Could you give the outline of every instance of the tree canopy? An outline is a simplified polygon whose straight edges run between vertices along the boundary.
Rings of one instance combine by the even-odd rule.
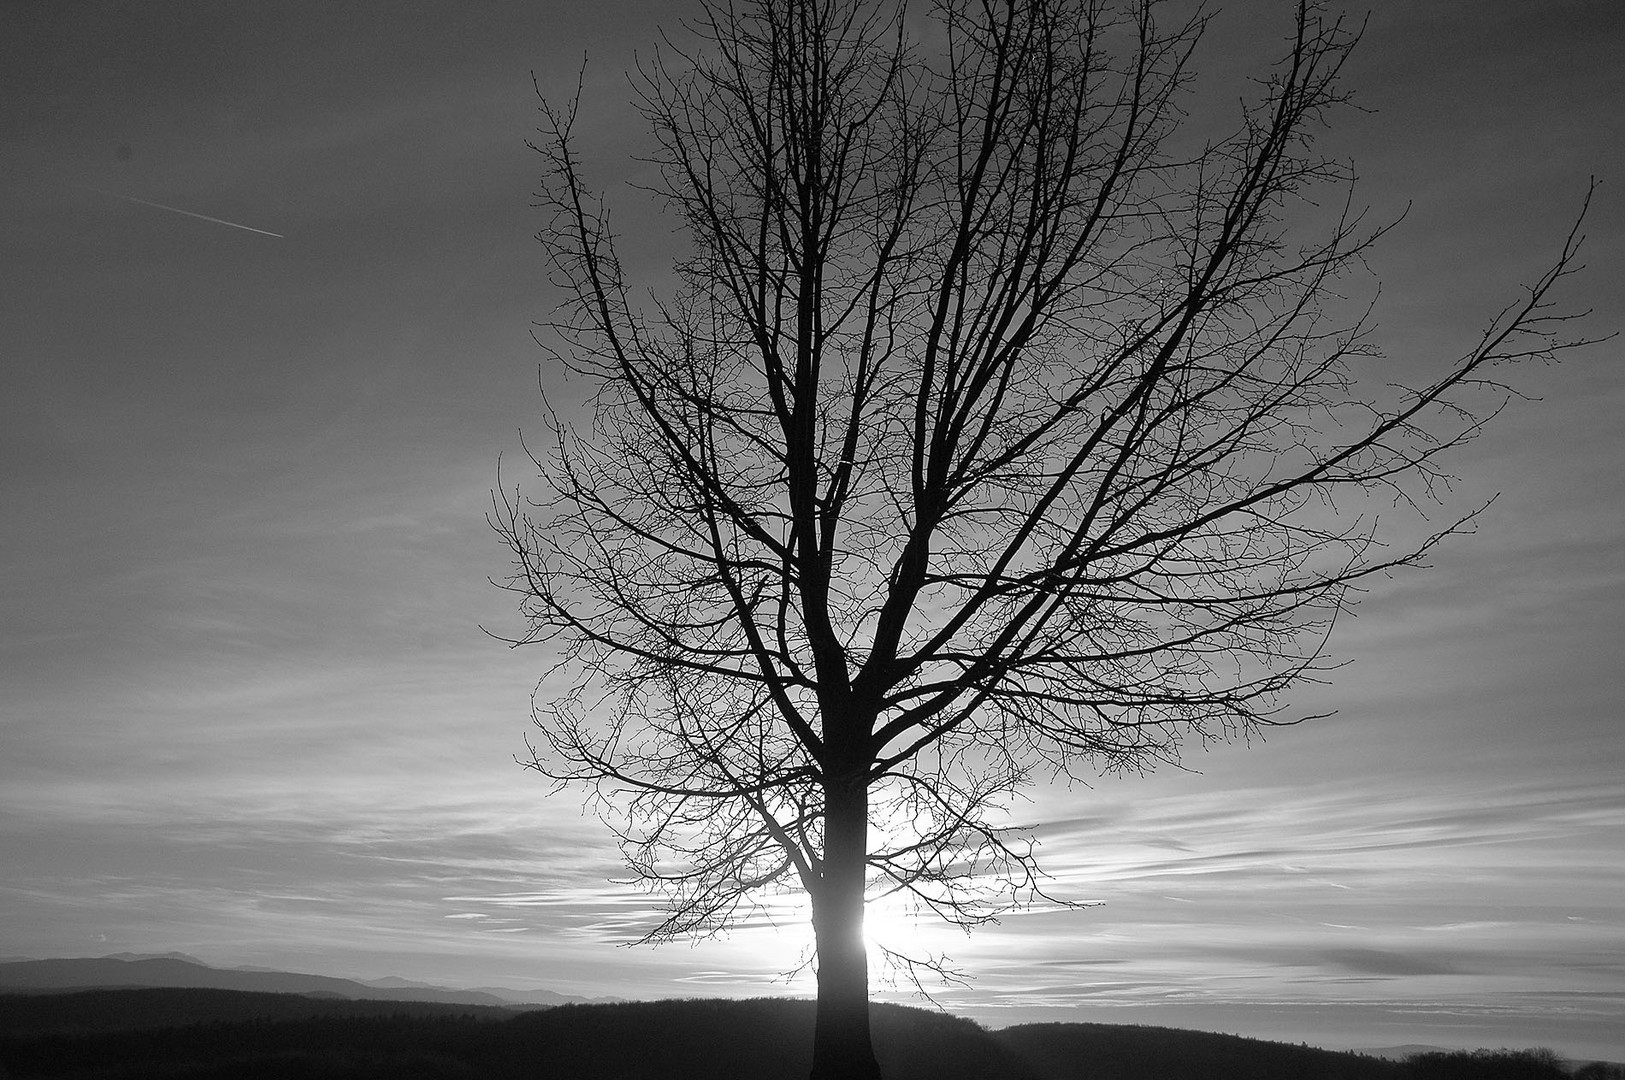
[[[820,983],[819,1075],[838,1075],[835,1027],[855,1031],[867,977],[860,932],[864,900],[892,891],[967,927],[1043,893],[1036,849],[1008,808],[1026,784],[1177,761],[1182,747],[1296,720],[1283,694],[1327,665],[1327,634],[1364,579],[1413,565],[1474,517],[1471,507],[1417,534],[1390,527],[1432,500],[1451,453],[1471,442],[1511,395],[1500,369],[1571,346],[1551,292],[1574,269],[1579,233],[1470,348],[1404,388],[1373,382],[1370,308],[1340,294],[1384,229],[1355,209],[1350,166],[1316,151],[1314,136],[1348,99],[1338,77],[1359,27],[1306,2],[1285,26],[1286,46],[1228,132],[1187,130],[1193,54],[1209,16],[1149,1],[943,0],[918,8],[868,0],[712,2],[680,41],[665,40],[634,80],[660,177],[653,190],[687,239],[669,291],[643,292],[574,145],[577,101],[541,103],[542,237],[563,304],[539,337],[552,363],[594,387],[587,419],[549,410],[547,446],[532,449],[539,487],[502,489],[492,521],[516,557],[510,579],[529,627],[521,642],[552,641],[574,688],[538,706],[531,768],[594,793],[636,874],[670,901],[651,938],[717,932],[773,890],[805,890],[812,900]]]

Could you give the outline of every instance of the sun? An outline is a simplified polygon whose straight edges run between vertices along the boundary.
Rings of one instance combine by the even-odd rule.
[[[885,950],[915,956],[920,950],[922,917],[902,894],[894,894],[869,901],[865,908],[863,933],[871,966],[883,962]]]

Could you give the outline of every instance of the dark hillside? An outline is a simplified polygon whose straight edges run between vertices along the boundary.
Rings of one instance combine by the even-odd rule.
[[[777,999],[673,1001],[565,1006],[493,1022],[487,1013],[432,1004],[410,1015],[405,1003],[347,1001],[209,991],[127,990],[3,1000],[0,1004],[21,1008],[0,1031],[0,1077],[69,1080],[251,1080],[300,1076],[304,1080],[521,1080],[589,1080],[600,1077],[618,1080],[803,1080],[810,1068],[813,1002]],[[918,1009],[877,1004],[874,1011],[876,1049],[888,1080],[1039,1080],[1015,1055],[970,1021]],[[86,1018],[100,1000],[126,1019],[143,1013],[170,1025],[189,1000],[175,994],[192,994],[198,1011],[185,1019],[211,1021],[143,1030],[85,1030]],[[60,1005],[73,999],[78,1033],[65,1033],[70,1022],[26,1011],[28,1005]],[[223,1016],[228,1004],[231,1010],[265,1009],[260,1020]]]
[[[507,1020],[520,1009],[423,1001],[365,1000],[295,994],[195,988],[126,988],[31,994],[0,994],[0,1036],[128,1031],[209,1023],[234,1023],[255,1020],[296,1020],[324,1017],[346,1018],[399,1016],[421,1018],[466,1016],[488,1020]]]
[[[814,1003],[781,999],[664,1001],[572,1005],[521,1013],[427,1002],[365,1001],[212,990],[147,989],[0,997],[0,1078],[11,1080],[600,1080],[804,1080],[809,1070]],[[1026,1025],[989,1033],[972,1022],[915,1007],[874,1005],[875,1048],[886,1080],[1541,1080],[1564,1075],[1549,1052],[1488,1052],[1428,1055],[1401,1062],[1239,1037],[1163,1028],[1090,1024]]]
[[[507,1027],[524,1044],[548,1048],[542,1058],[558,1077],[612,1076],[626,1080],[737,1078],[744,1080],[804,1080],[810,1069],[814,1002],[782,999],[722,1000],[711,999],[594,1005],[568,1005],[514,1019]],[[1026,1064],[973,1022],[916,1008],[876,1004],[872,1013],[876,1054],[888,1080],[1039,1080]]]
[[[492,1048],[487,1037],[501,1026],[465,1017],[368,1017],[364,1016],[206,1024],[111,1033],[0,1038],[0,1076],[9,1080],[48,1078],[55,1080],[467,1080],[549,1076],[534,1066],[527,1072],[489,1070],[484,1063]]]
[[[1019,1025],[991,1033],[993,1037],[1020,1055],[1046,1080],[1219,1080],[1244,1077],[1248,1080],[1401,1080],[1409,1075],[1403,1064],[1364,1056],[1219,1034],[1156,1027],[1081,1023]]]

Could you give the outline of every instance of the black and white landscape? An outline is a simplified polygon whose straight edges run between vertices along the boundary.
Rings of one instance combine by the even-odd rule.
[[[600,1049],[654,1046],[653,1030],[800,1032],[804,1007],[760,1002],[816,994],[810,903],[788,871],[741,908],[694,911],[701,938],[630,949],[672,910],[629,867],[586,794],[526,772],[533,719],[561,700],[614,715],[552,644],[505,647],[533,629],[509,592],[514,554],[486,520],[517,489],[545,503],[529,453],[554,461],[553,419],[593,433],[592,382],[536,348],[566,295],[546,254],[539,102],[579,101],[571,134],[586,188],[603,194],[629,294],[654,313],[687,243],[675,207],[654,197],[656,144],[626,77],[702,14],[701,0],[427,0],[390,4],[75,1],[0,4],[0,947],[7,1052],[35,1054],[12,1074],[42,1076],[52,1015],[89,1048],[89,1016],[140,1016],[142,1030],[218,1019],[244,1038],[263,1014],[286,1049],[357,1034],[359,1059],[386,1076],[398,1025],[445,1024],[448,1075],[483,1075],[513,1049],[580,1037]],[[1374,495],[1349,515],[1403,549],[1483,508],[1414,570],[1360,578],[1326,636],[1326,667],[1282,697],[1284,726],[1217,724],[1173,752],[1133,736],[1061,777],[1040,756],[1016,769],[1003,812],[1035,842],[1048,895],[965,934],[889,895],[868,905],[865,945],[881,1058],[917,1037],[1057,1077],[1075,1066],[1071,1039],[1230,1032],[1249,1048],[1549,1047],[1569,1062],[1625,1060],[1625,363],[1625,142],[1625,7],[1616,0],[1411,0],[1311,7],[1357,42],[1337,74],[1353,98],[1303,126],[1333,183],[1274,205],[1284,252],[1301,252],[1299,225],[1348,218],[1391,229],[1324,283],[1324,328],[1373,306],[1368,335],[1349,342],[1354,388],[1384,408],[1484,344],[1483,331],[1555,266],[1590,191],[1580,245],[1551,293],[1554,338],[1602,341],[1478,369],[1485,418],[1427,481]],[[1212,4],[1169,151],[1197,154],[1291,67],[1293,4]],[[1360,406],[1291,426],[1242,426],[1256,480],[1358,427]],[[1123,256],[1133,301],[1170,318],[1192,275],[1155,273]],[[931,1014],[884,950],[943,960],[963,982],[916,970],[944,1015]],[[1185,659],[1244,681],[1265,662],[1201,642]],[[1206,178],[1156,196],[1199,217],[1219,205]],[[890,421],[863,427],[872,462],[917,415],[897,402]],[[1098,443],[1144,450],[1203,431],[1167,411],[1154,437]],[[942,590],[989,561],[961,531],[948,568]],[[1013,381],[1009,392],[1033,408],[1065,399],[1043,380]],[[768,619],[803,607],[743,589],[737,605]],[[883,537],[858,555],[883,587],[895,553]],[[1213,551],[1247,561],[1252,527],[1235,524]],[[88,1076],[141,1041],[111,1029]],[[165,1045],[185,1060],[213,1060],[196,1030]],[[1194,267],[1208,232],[1161,236]],[[1076,622],[1112,638],[1122,626],[1079,601]],[[1149,692],[1110,715],[1152,717],[1168,702]],[[1266,325],[1223,311],[1204,324],[1218,334]],[[1047,472],[999,474],[1016,503]],[[1170,477],[1140,461],[1118,496]],[[1197,12],[1195,0],[1155,8],[1165,30]],[[1092,504],[1073,491],[1034,535]],[[879,483],[862,491],[878,513],[906,505]],[[1206,599],[1193,585],[1183,615],[1136,624],[1167,632]],[[1206,355],[1175,350],[1191,380],[1212,376]],[[700,694],[726,722],[765,714]],[[761,1035],[799,1076],[794,1037]],[[1117,578],[1099,573],[1091,603],[1116,604]],[[1086,718],[1093,683],[1058,694]],[[1158,1037],[1200,1059],[1203,1035]],[[900,622],[906,639],[934,614],[926,603]],[[875,837],[918,824],[896,806]],[[795,561],[750,557],[742,566],[774,574]],[[852,457],[828,440],[829,480]],[[910,33],[941,5],[910,3]],[[669,615],[701,590],[670,589]]]

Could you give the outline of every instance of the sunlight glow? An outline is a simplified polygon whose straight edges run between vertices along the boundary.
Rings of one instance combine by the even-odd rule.
[[[920,934],[923,920],[900,897],[892,896],[869,902],[865,911],[864,938],[868,949],[871,967],[882,961],[881,950],[886,949],[910,955],[916,954],[922,941]]]

